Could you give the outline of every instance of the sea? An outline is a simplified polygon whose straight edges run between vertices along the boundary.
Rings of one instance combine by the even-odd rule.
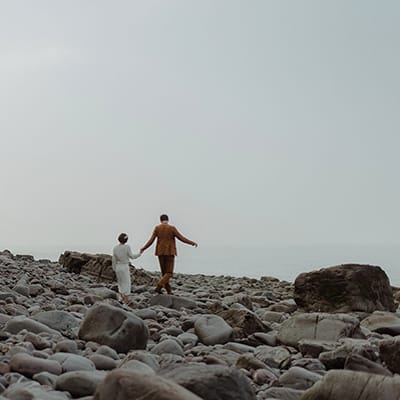
[[[387,274],[392,286],[400,286],[400,246],[392,245],[274,245],[252,246],[200,246],[196,248],[179,244],[175,267],[175,272],[189,274],[218,275],[259,278],[263,276],[271,276],[286,281],[293,282],[300,273],[316,270],[325,267],[342,264],[353,263],[376,265],[381,267]],[[17,246],[8,249],[15,254],[31,254],[37,259],[44,258],[57,261],[61,253],[67,250],[71,250],[90,253],[98,253],[111,254],[113,246],[100,245],[75,246],[58,245],[60,246]],[[157,259],[154,255],[154,246],[144,253],[140,258],[133,260],[132,264],[136,267],[151,271],[159,271]]]

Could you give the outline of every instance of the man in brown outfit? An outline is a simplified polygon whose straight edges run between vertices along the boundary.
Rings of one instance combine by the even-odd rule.
[[[154,241],[157,237],[157,242],[155,251],[155,255],[158,257],[162,276],[155,289],[159,293],[161,293],[163,287],[167,290],[168,294],[172,294],[172,290],[169,281],[173,274],[175,257],[177,254],[175,239],[176,238],[183,242],[191,245],[197,248],[197,244],[181,235],[175,227],[169,224],[169,219],[167,215],[164,214],[159,217],[161,223],[154,228],[152,235],[146,244],[140,249],[140,253],[142,253],[153,244]]]

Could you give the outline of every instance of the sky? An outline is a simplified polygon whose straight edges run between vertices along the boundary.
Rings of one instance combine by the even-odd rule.
[[[0,0],[0,248],[40,246],[113,245],[119,232],[128,232],[134,247],[139,247],[147,240],[161,213],[166,213],[183,234],[203,246],[261,246],[271,244],[399,244],[400,218],[399,154],[400,102],[400,2],[393,0],[298,0],[116,0],[35,0]]]

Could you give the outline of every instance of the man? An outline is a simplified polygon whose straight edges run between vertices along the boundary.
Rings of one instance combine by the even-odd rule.
[[[172,290],[169,281],[173,274],[175,257],[177,255],[175,239],[176,238],[185,243],[197,247],[197,243],[190,240],[181,235],[175,227],[169,224],[169,219],[167,215],[164,214],[159,217],[161,223],[154,228],[152,235],[146,244],[140,249],[140,253],[142,253],[153,244],[154,241],[157,237],[157,242],[155,251],[155,255],[158,256],[161,273],[162,276],[156,287],[155,292],[162,293],[163,286],[166,289],[168,294],[172,294]]]

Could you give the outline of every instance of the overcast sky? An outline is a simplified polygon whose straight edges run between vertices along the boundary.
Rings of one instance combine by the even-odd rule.
[[[203,245],[325,244],[399,243],[400,95],[400,2],[393,0],[297,0],[160,0],[124,1],[0,0],[0,129],[1,145],[0,168],[0,247],[90,244],[112,246],[118,233],[128,231],[136,248],[147,239],[160,214],[166,212],[182,233]]]

